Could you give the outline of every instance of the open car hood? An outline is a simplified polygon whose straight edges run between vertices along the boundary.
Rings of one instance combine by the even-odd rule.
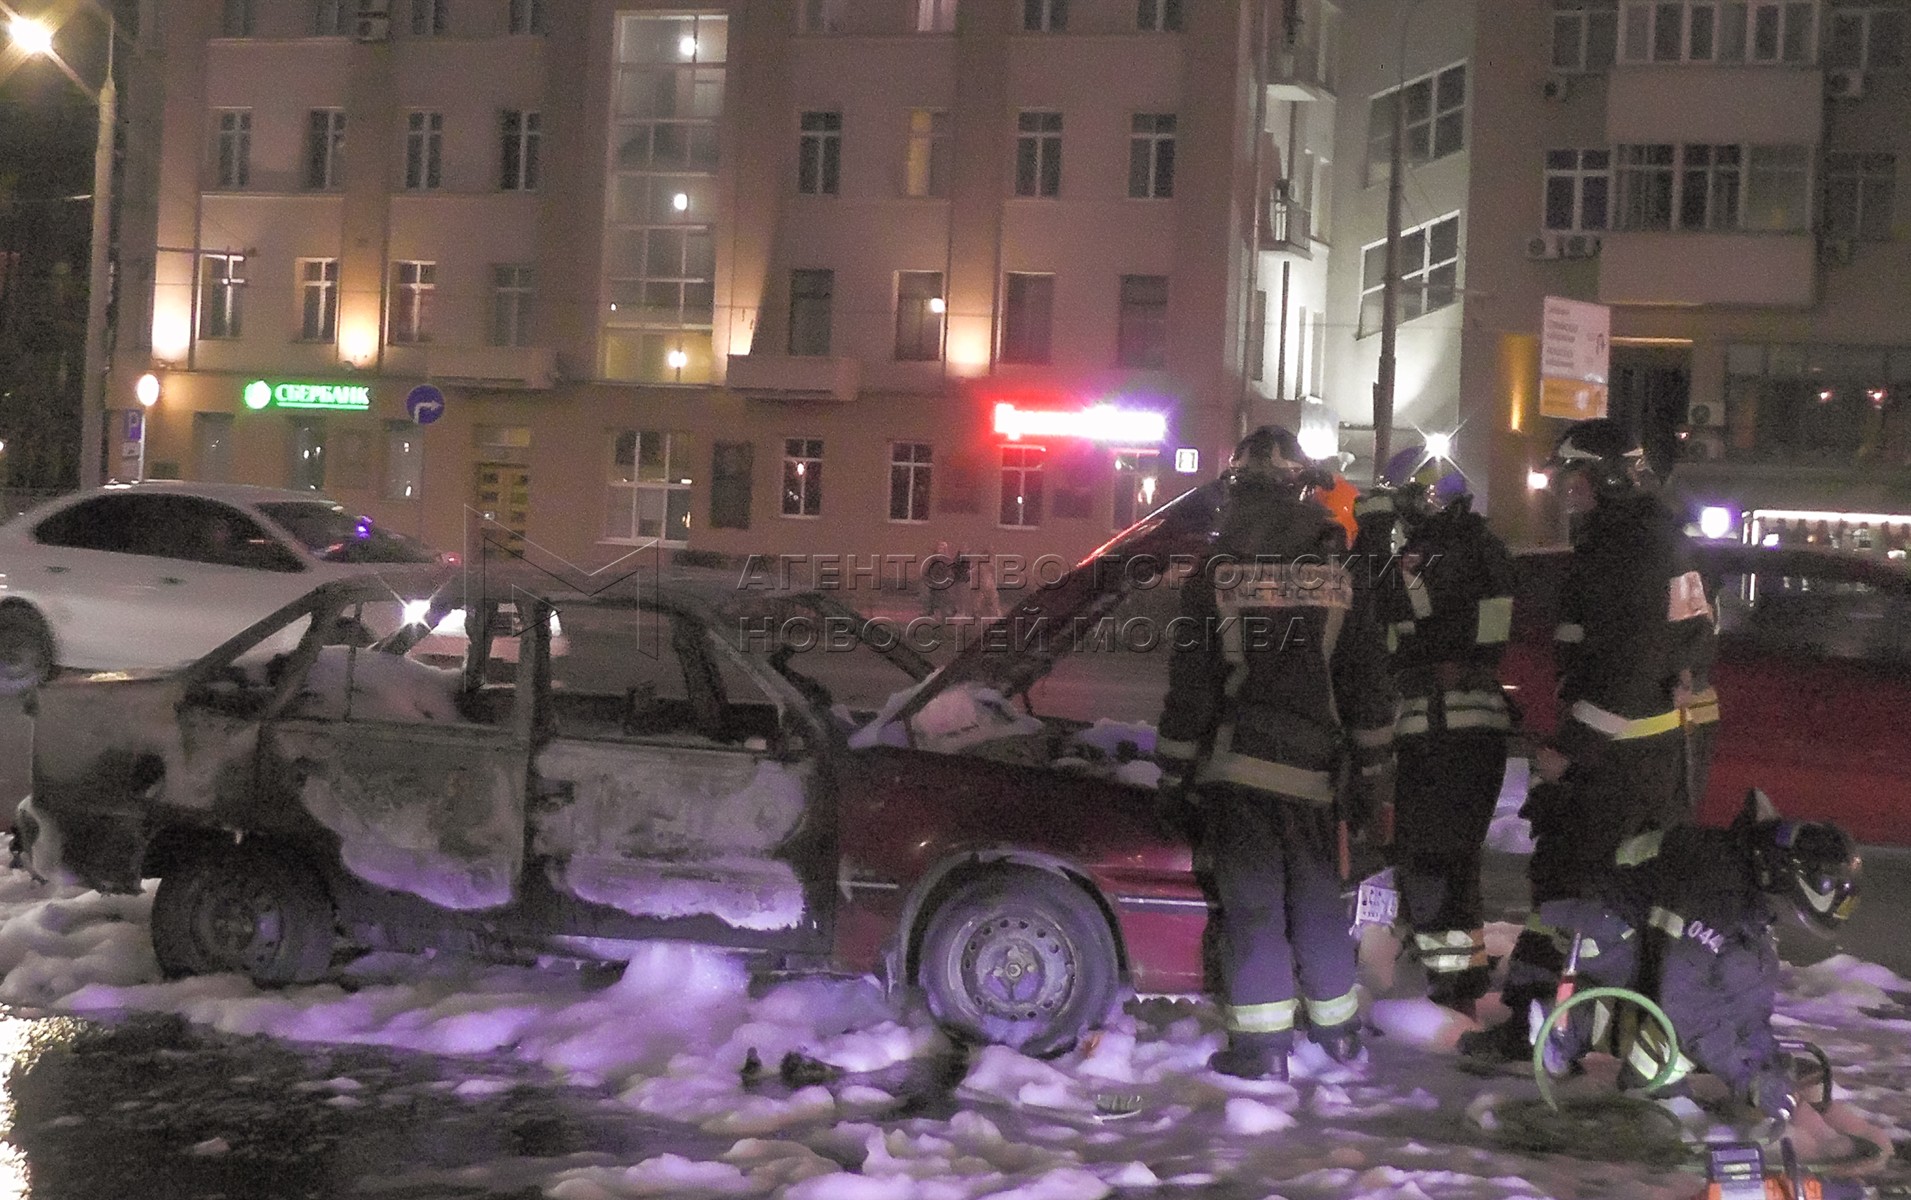
[[[1041,584],[1012,610],[986,627],[957,657],[918,686],[901,707],[879,719],[884,722],[909,720],[937,696],[959,685],[976,684],[1011,698],[1033,686],[1136,586],[1164,586],[1177,559],[1184,563],[1206,551],[1223,491],[1218,481],[1188,491],[1132,525],[1090,553],[1054,584]]]

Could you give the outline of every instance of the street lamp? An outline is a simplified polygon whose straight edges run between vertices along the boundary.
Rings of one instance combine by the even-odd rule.
[[[71,81],[97,103],[98,119],[95,151],[86,338],[82,386],[79,479],[81,488],[97,486],[102,480],[105,397],[107,296],[110,286],[109,247],[111,224],[114,135],[117,99],[113,68],[117,26],[111,9],[103,11],[108,23],[107,60],[104,78],[97,90],[89,85],[53,50],[53,30],[47,23],[16,15],[9,24],[9,37],[23,54],[50,58]]]

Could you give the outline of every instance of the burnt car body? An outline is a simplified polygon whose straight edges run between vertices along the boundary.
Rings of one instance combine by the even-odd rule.
[[[1904,731],[1904,714],[1911,710],[1911,573],[1903,562],[1829,550],[1705,541],[1694,546],[1695,561],[1717,600],[1720,650],[1711,675],[1721,701],[1709,780],[1697,815],[1704,824],[1729,824],[1750,787],[1766,790],[1790,818],[1838,821],[1863,843],[1911,845],[1911,740]],[[1544,734],[1556,722],[1552,639],[1568,554],[1563,548],[1522,551],[1513,635],[1503,667],[1530,735]]]
[[[376,585],[330,584],[272,615],[183,671],[151,677],[62,675],[38,691],[32,793],[16,815],[23,852],[36,875],[125,893],[156,877],[153,946],[168,975],[238,970],[267,985],[317,979],[356,950],[448,947],[498,955],[620,960],[646,938],[692,940],[756,953],[778,968],[831,967],[922,986],[937,1017],[961,1034],[1041,1052],[1062,1048],[1103,1017],[1124,991],[1183,994],[1203,987],[1202,940],[1209,907],[1184,840],[1155,817],[1152,788],[1114,770],[1046,770],[1052,760],[1089,761],[1079,724],[1008,714],[979,683],[1031,679],[1068,646],[1067,636],[978,641],[941,672],[822,594],[765,594],[652,581],[637,594],[590,605],[595,618],[636,624],[644,679],[627,688],[552,685],[549,603],[518,603],[519,629],[502,630],[490,600],[462,670],[446,671],[406,658],[404,636],[367,649],[339,642],[357,607],[383,595]],[[1058,629],[1115,603],[1128,578],[1111,564],[1199,547],[1210,523],[1206,499],[1194,492],[1143,521],[1003,621]],[[840,703],[791,650],[789,630],[835,621],[901,673],[894,705],[877,714]],[[1014,725],[973,753],[951,754],[923,745],[922,718],[951,700]],[[493,632],[517,633],[521,650],[509,682],[486,678]],[[283,644],[288,629],[302,633],[296,649],[261,662],[257,646]]]

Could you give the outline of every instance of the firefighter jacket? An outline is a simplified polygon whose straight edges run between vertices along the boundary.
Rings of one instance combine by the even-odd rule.
[[[1579,973],[1597,985],[1631,988],[1653,999],[1666,1012],[1678,1040],[1679,1064],[1667,1083],[1697,1067],[1715,1074],[1742,1095],[1756,1096],[1758,1087],[1785,1087],[1783,1064],[1771,1026],[1780,966],[1772,930],[1775,915],[1770,898],[1760,891],[1746,824],[1724,829],[1686,826],[1641,835],[1620,846],[1616,869],[1604,875],[1592,898],[1551,901],[1541,909],[1544,923],[1582,934]],[[1620,1014],[1592,1005],[1591,1029],[1574,1022],[1582,1044],[1611,1048],[1644,1077],[1654,1077],[1665,1057],[1658,1039],[1645,1035],[1628,1041],[1608,1023]]]
[[[1414,523],[1398,561],[1384,570],[1377,587],[1393,653],[1392,665],[1402,704],[1397,732],[1403,737],[1459,729],[1507,731],[1512,727],[1511,709],[1496,676],[1511,630],[1515,569],[1508,548],[1466,502],[1460,500]]]
[[[1326,805],[1334,803],[1339,771],[1350,755],[1363,771],[1377,775],[1390,757],[1394,701],[1365,578],[1348,568],[1345,533],[1328,513],[1267,481],[1237,483],[1224,508],[1210,558],[1186,581],[1172,639],[1169,686],[1156,749],[1166,777],[1199,783],[1224,782]]]
[[[1561,719],[1552,744],[1570,760],[1593,756],[1613,741],[1655,736],[1679,730],[1681,723],[1674,692],[1711,658],[1716,637],[1713,613],[1690,546],[1676,518],[1651,495],[1639,495],[1603,500],[1586,517],[1564,577],[1555,640]]]

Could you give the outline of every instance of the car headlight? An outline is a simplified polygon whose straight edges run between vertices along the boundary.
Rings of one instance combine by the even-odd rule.
[[[402,617],[404,625],[421,624],[426,618],[430,609],[430,601],[423,599],[415,599],[404,602]]]

